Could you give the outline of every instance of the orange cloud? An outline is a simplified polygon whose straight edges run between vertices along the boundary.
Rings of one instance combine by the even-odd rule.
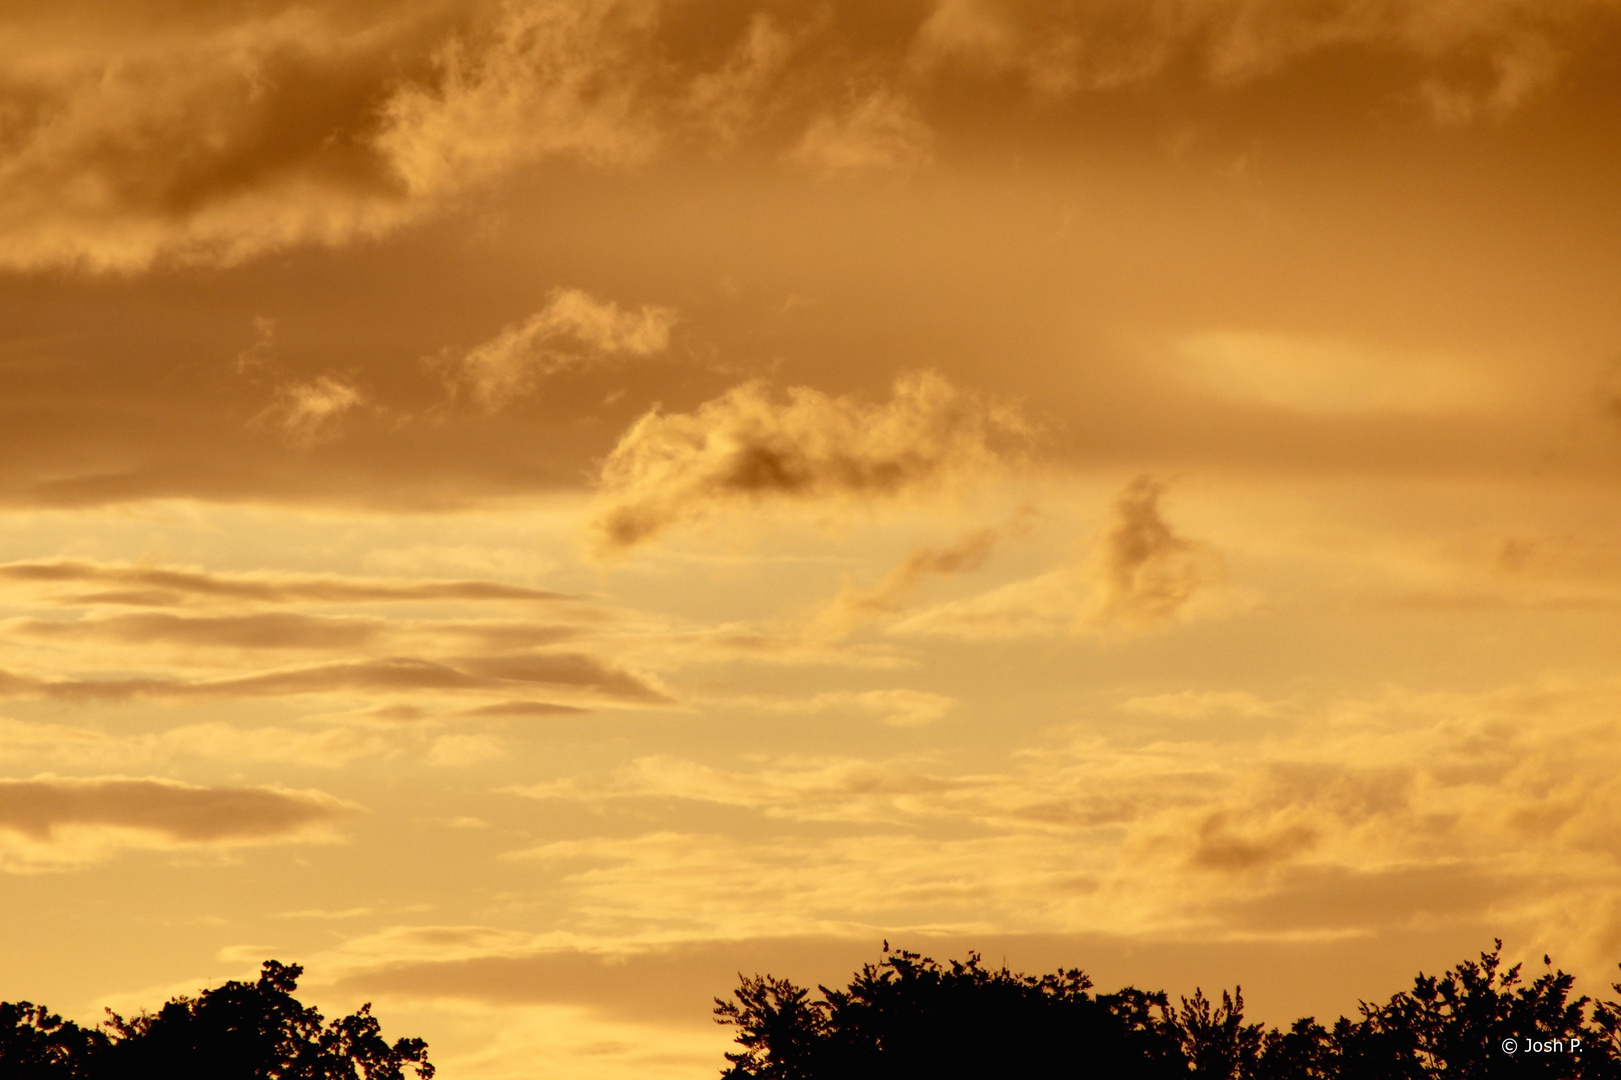
[[[200,787],[163,779],[112,777],[65,778],[46,775],[26,780],[0,779],[0,866],[13,870],[67,865],[101,857],[120,847],[166,847],[249,844],[318,837],[322,829],[358,808],[324,793],[265,787]]]
[[[1150,628],[1165,623],[1182,611],[1197,594],[1222,580],[1222,562],[1210,548],[1177,535],[1164,520],[1158,508],[1165,484],[1143,475],[1130,483],[1118,498],[1114,506],[1115,522],[1098,549],[1096,560],[1096,594],[1090,619],[1100,625],[1130,629]]]
[[[273,573],[220,574],[188,569],[66,560],[12,562],[0,564],[0,582],[42,585],[102,586],[106,591],[72,596],[70,604],[123,604],[133,606],[171,606],[194,601],[247,601],[269,603],[331,603],[446,600],[457,601],[526,601],[567,599],[564,594],[488,581],[435,581]]]
[[[487,409],[493,410],[532,389],[538,379],[560,371],[587,366],[614,357],[647,357],[666,350],[675,314],[671,309],[648,305],[635,312],[622,311],[616,303],[599,301],[579,289],[555,290],[544,308],[520,323],[509,325],[495,338],[469,351],[456,365],[456,376],[470,384],[474,397]]]
[[[343,415],[366,402],[365,396],[353,386],[331,375],[322,375],[310,381],[288,383],[278,390],[279,402],[264,415],[273,418],[295,445],[307,447],[335,438]]]
[[[208,20],[82,0],[64,17],[20,13],[4,51],[8,125],[0,182],[0,266],[135,271],[163,262],[227,265],[294,245],[342,245],[380,236],[453,207],[466,194],[538,162],[562,158],[617,169],[692,146],[733,147],[748,133],[757,147],[827,174],[905,169],[928,162],[933,139],[926,98],[936,90],[985,89],[984,75],[1015,74],[1042,97],[1147,84],[1190,62],[1218,85],[1253,80],[1338,48],[1397,56],[1412,69],[1411,104],[1447,124],[1506,113],[1554,84],[1586,21],[1612,13],[1604,0],[1555,5],[1529,0],[1490,0],[1440,9],[1393,0],[1259,5],[1240,0],[1146,6],[1126,0],[1072,6],[1029,0],[936,0],[881,21],[859,18],[856,0],[776,5],[769,11],[691,9],[661,0],[537,0],[456,7],[269,4]],[[1001,94],[985,98],[998,109],[1024,107]],[[785,124],[756,123],[786,113]]]
[[[1145,475],[1129,483],[1114,501],[1111,524],[1094,545],[1090,560],[1005,585],[975,597],[933,605],[892,625],[891,631],[900,634],[932,634],[973,638],[1044,636],[1081,632],[1134,633],[1158,629],[1191,612],[1196,602],[1213,592],[1223,579],[1222,559],[1209,545],[1179,536],[1164,519],[1159,504],[1166,485]]]
[[[820,116],[812,123],[786,158],[826,177],[877,172],[909,172],[928,164],[932,157],[933,132],[914,103],[891,90],[881,88],[852,102],[843,112]]]
[[[13,620],[9,627],[13,632],[47,638],[91,637],[135,644],[162,642],[188,646],[258,649],[352,649],[371,643],[385,633],[388,623],[379,619],[313,616],[284,612],[270,612],[212,617],[191,617],[155,612],[98,618]]]
[[[994,529],[980,529],[969,534],[946,548],[918,547],[911,552],[875,586],[865,589],[850,583],[844,586],[827,608],[817,614],[809,631],[814,636],[842,637],[863,623],[897,610],[899,600],[921,580],[930,576],[945,576],[968,572],[979,568],[989,556],[1000,536]]]
[[[1484,61],[1490,76],[1461,84],[1434,75],[1420,84],[1424,99],[1440,120],[1470,119],[1479,112],[1511,109],[1549,82],[1563,57],[1556,43],[1581,16],[1605,11],[1601,3],[1554,8],[1529,0],[1493,0],[1442,11],[1389,0],[1337,0],[1308,6],[1288,4],[1259,5],[1239,0],[1146,6],[1126,0],[1107,0],[1074,8],[1033,0],[937,0],[915,39],[913,61],[925,70],[954,65],[1018,74],[1045,97],[1141,84],[1159,78],[1179,62],[1193,61],[1215,83],[1232,84],[1266,76],[1320,52],[1351,46],[1399,54],[1437,68],[1463,57]]]
[[[744,384],[686,414],[647,413],[625,434],[602,466],[595,526],[605,547],[629,547],[678,523],[701,519],[718,507],[795,499],[878,499],[935,487],[983,470],[1000,460],[991,442],[996,434],[1022,434],[1025,429],[1013,414],[991,408],[930,372],[897,379],[888,403],[868,404],[802,387],[790,388],[786,404],[773,399],[763,383]]]
[[[146,677],[111,679],[47,679],[0,671],[0,695],[42,696],[67,700],[119,700],[133,697],[264,696],[422,691],[515,693],[530,685],[573,690],[630,702],[667,704],[673,699],[645,681],[586,655],[551,653],[459,658],[448,660],[395,657],[287,668],[227,678],[189,681],[170,677]]]

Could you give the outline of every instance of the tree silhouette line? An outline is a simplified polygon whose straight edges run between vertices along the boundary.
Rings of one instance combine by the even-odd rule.
[[[368,1004],[350,1015],[327,1022],[315,1008],[304,1006],[292,996],[303,968],[267,960],[256,982],[231,981],[193,997],[176,996],[154,1013],[143,1012],[128,1020],[109,1010],[109,1020],[97,1027],[82,1027],[29,1002],[0,1002],[0,1080],[403,1080],[408,1066],[419,1080],[432,1080],[435,1068],[428,1062],[426,1042],[415,1037],[386,1043]]]
[[[1418,974],[1412,989],[1395,994],[1385,1005],[1362,1003],[1357,1019],[1341,1017],[1328,1027],[1307,1016],[1283,1030],[1244,1020],[1241,990],[1223,991],[1219,1003],[1200,991],[1174,1005],[1164,992],[1126,988],[1113,993],[1092,993],[1092,983],[1079,969],[1033,976],[985,967],[978,954],[942,965],[917,953],[886,950],[880,963],[866,965],[843,990],[820,987],[819,999],[787,979],[742,976],[731,1000],[716,999],[716,1022],[735,1027],[738,1050],[727,1053],[723,1080],[884,1080],[982,1077],[1147,1080],[1194,1077],[1228,1080],[1464,1080],[1497,1077],[1621,1080],[1621,1003],[1573,995],[1574,977],[1553,968],[1527,982],[1519,965],[1503,968],[1500,939],[1492,950],[1437,977]]]
[[[1130,988],[1101,994],[1079,969],[1034,976],[986,967],[977,953],[943,965],[914,952],[886,950],[879,963],[864,965],[845,989],[821,987],[818,999],[787,979],[742,976],[731,1000],[716,999],[716,1021],[736,1028],[737,1051],[727,1053],[723,1080],[893,1080],[957,1078],[1219,1078],[1223,1080],[1474,1080],[1489,1077],[1532,1077],[1559,1080],[1621,1080],[1621,1002],[1574,996],[1574,977],[1552,967],[1528,982],[1517,965],[1503,968],[1500,940],[1493,949],[1438,976],[1417,975],[1412,988],[1326,1026],[1307,1016],[1282,1030],[1245,1020],[1240,990],[1209,999],[1200,989],[1174,1006],[1165,992]],[[232,981],[126,1019],[113,1012],[102,1026],[84,1027],[28,1002],[0,1003],[0,1080],[407,1080],[433,1080],[423,1039],[384,1040],[368,1006],[331,1022],[293,997],[302,968],[267,960],[256,982]]]

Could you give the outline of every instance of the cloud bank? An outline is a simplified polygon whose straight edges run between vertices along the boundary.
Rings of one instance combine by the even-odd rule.
[[[985,91],[1010,76],[1047,103],[1075,95],[1148,85],[1189,67],[1219,87],[1261,79],[1333,50],[1356,49],[1412,68],[1406,97],[1441,123],[1464,123],[1516,109],[1554,82],[1591,21],[1614,16],[1605,0],[1554,5],[1528,0],[1493,0],[1438,8],[1389,0],[1334,0],[1314,5],[1217,2],[1049,4],[1036,0],[944,0],[898,9],[886,20],[862,18],[857,0],[744,6],[684,5],[664,0],[528,0],[468,5],[263,4],[188,22],[185,8],[157,10],[81,0],[53,19],[46,8],[15,18],[0,58],[0,265],[21,271],[60,266],[129,273],[163,262],[226,265],[296,245],[341,245],[377,238],[452,207],[465,195],[528,166],[557,159],[620,170],[691,149],[760,153],[825,175],[907,171],[928,164],[937,138],[929,97],[974,89],[994,108],[1023,110],[1028,103]]]

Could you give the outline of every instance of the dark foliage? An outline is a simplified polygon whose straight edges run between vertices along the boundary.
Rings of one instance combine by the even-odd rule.
[[[1113,994],[1092,994],[1090,981],[1077,970],[1036,977],[983,967],[978,956],[944,966],[910,952],[891,953],[863,968],[845,990],[822,988],[819,999],[784,979],[743,977],[732,1001],[717,1000],[717,1021],[737,1028],[738,1051],[727,1054],[726,1080],[863,1080],[867,1078],[1048,1077],[1081,1080],[1092,1077],[1205,1077],[1223,1080],[1473,1080],[1486,1077],[1521,1077],[1554,1080],[1621,1080],[1621,1003],[1573,996],[1574,977],[1553,969],[1526,983],[1518,966],[1502,969],[1500,941],[1493,950],[1438,977],[1423,976],[1384,1005],[1362,1004],[1358,1019],[1341,1018],[1328,1028],[1308,1016],[1283,1031],[1244,1021],[1242,993],[1223,991],[1219,1004],[1199,991],[1173,1008],[1164,993],[1126,989]]]
[[[51,1013],[43,1007],[26,1002],[0,1003],[0,1076],[12,1080],[51,1080],[88,1076],[87,1065],[92,1056],[108,1047],[108,1037],[99,1030],[84,1029]]]
[[[368,1005],[353,1014],[327,1023],[316,1009],[305,1007],[292,996],[303,969],[269,960],[255,983],[232,981],[193,997],[169,1000],[157,1013],[143,1013],[127,1020],[114,1013],[102,1028],[82,1028],[27,1002],[0,1004],[0,1078],[11,1080],[403,1080],[408,1066],[420,1080],[431,1080],[434,1072],[422,1039],[401,1039],[390,1045],[383,1038]]]
[[[1091,995],[1089,981],[1076,970],[1036,978],[983,967],[977,954],[945,967],[912,952],[888,953],[880,965],[867,965],[845,991],[822,988],[822,1000],[812,1001],[805,990],[769,977],[743,979],[734,1002],[716,1002],[719,1021],[737,1026],[741,1052],[728,1054],[727,1077],[790,1080],[836,1077],[852,1079],[905,1076],[1040,1076],[1058,1071],[1063,1076],[1133,1076],[1151,1080],[1183,1073],[1176,1033],[1168,1022],[1164,996],[1128,989],[1112,995]],[[1078,1044],[1089,1048],[1084,1069],[1074,1051]]]

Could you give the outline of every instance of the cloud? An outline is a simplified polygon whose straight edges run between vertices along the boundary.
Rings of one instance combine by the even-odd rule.
[[[565,594],[489,581],[438,581],[272,573],[223,574],[180,568],[65,560],[0,563],[0,582],[45,585],[99,586],[107,591],[73,596],[70,601],[77,604],[121,604],[133,606],[172,606],[195,600],[233,600],[272,603],[329,603],[411,601],[500,601],[568,599]]]
[[[556,289],[544,308],[519,323],[506,326],[497,337],[470,350],[456,365],[456,375],[470,384],[474,398],[486,409],[493,410],[530,391],[540,378],[564,370],[585,367],[613,357],[648,357],[666,350],[675,315],[670,308],[646,305],[636,312],[622,311],[616,303],[599,301],[579,289]]]
[[[708,1019],[715,994],[735,985],[739,974],[768,972],[807,986],[839,986],[878,956],[881,940],[941,959],[975,951],[1015,970],[1044,971],[1081,965],[1105,989],[1128,984],[1191,994],[1193,987],[1242,983],[1250,1017],[1283,1024],[1298,1015],[1335,1016],[1356,1006],[1348,992],[1373,1000],[1409,984],[1414,969],[1444,965],[1490,939],[1490,929],[1469,921],[1416,933],[1342,934],[1322,938],[1198,940],[1125,936],[1103,933],[1010,933],[981,928],[963,934],[883,924],[832,927],[818,935],[656,941],[622,940],[608,943],[518,942],[483,955],[436,959],[426,956],[390,963],[379,956],[369,967],[346,966],[338,988],[358,999],[383,997],[420,1002],[452,1015],[457,1006],[499,1016],[506,1027],[523,1006],[575,1007],[567,1013],[577,1030],[604,1016],[659,1024],[664,1029]],[[1490,895],[1493,878],[1443,868],[1414,868],[1389,874],[1303,880],[1291,895],[1300,902],[1291,910],[1278,903],[1271,909],[1294,921],[1319,909],[1311,901],[1322,900],[1333,920],[1364,899],[1382,913],[1395,911],[1410,894],[1426,894],[1435,911],[1447,885],[1463,904]],[[626,1063],[621,1072],[601,1063],[603,1050],[591,1048],[592,1073],[608,1079],[655,1076],[652,1063]],[[601,1047],[653,1045],[652,1032],[599,1039]],[[533,1054],[555,1053],[561,1031],[534,1040]],[[343,954],[309,957],[312,972],[332,970]],[[673,1066],[688,1076],[707,1066],[697,1061]],[[510,1072],[522,1073],[522,1061],[514,1055]],[[707,1050],[708,1062],[719,1056],[719,1045]],[[392,928],[375,936],[400,935],[402,928]],[[1266,915],[1258,911],[1245,915],[1260,923]]]
[[[354,649],[373,642],[385,633],[388,625],[384,620],[356,617],[331,617],[275,612],[209,617],[191,617],[156,612],[70,620],[48,619],[11,620],[10,631],[42,638],[96,638],[134,644],[161,642],[196,647],[218,647],[260,649]]]
[[[1504,536],[1493,527],[1487,535],[1459,538],[1442,550],[1416,551],[1403,560],[1382,553],[1379,567],[1391,579],[1381,603],[1397,609],[1599,611],[1621,607],[1621,541],[1589,531],[1552,534],[1530,532]]]
[[[1393,0],[1336,0],[1308,6],[1225,0],[1210,3],[1145,5],[1126,0],[1106,0],[1074,8],[1031,0],[938,0],[916,34],[911,62],[928,73],[957,67],[1022,77],[1035,92],[1048,98],[1145,84],[1163,78],[1178,65],[1192,64],[1216,85],[1233,85],[1266,77],[1323,52],[1350,47],[1400,55],[1423,68],[1443,71],[1470,59],[1487,72],[1462,81],[1439,73],[1419,81],[1413,94],[1440,122],[1455,122],[1514,108],[1549,83],[1561,65],[1571,27],[1584,16],[1607,12],[1602,2],[1551,8],[1534,0],[1496,0],[1459,7],[1423,8]]]
[[[814,617],[809,633],[816,637],[841,638],[865,622],[898,611],[899,600],[921,580],[930,576],[948,576],[977,570],[989,556],[1000,538],[996,529],[980,529],[968,534],[946,548],[917,547],[874,587],[864,588],[848,582],[829,605]]]
[[[1067,743],[1027,747],[997,765],[846,758],[779,758],[729,767],[666,756],[645,756],[602,777],[569,777],[513,791],[524,796],[605,805],[619,800],[672,799],[734,808],[789,821],[841,822],[852,831],[837,834],[713,835],[675,831],[550,841],[508,856],[516,862],[537,861],[591,912],[591,925],[604,933],[682,935],[808,932],[813,925],[882,927],[900,909],[912,926],[1102,932],[1140,939],[1287,940],[1431,927],[1435,918],[1469,911],[1508,931],[1564,934],[1591,915],[1595,943],[1614,895],[1613,839],[1621,808],[1608,782],[1621,751],[1613,716],[1617,687],[1600,694],[1518,686],[1482,695],[1389,694],[1376,700],[1279,702],[1267,741],[1235,744],[1219,736],[1135,746],[1098,738],[1085,726]],[[1447,899],[1445,883],[1477,883],[1481,896]],[[1285,917],[1293,900],[1324,897],[1321,910],[1306,904]],[[636,806],[621,819],[638,822],[648,810]]]
[[[0,671],[0,694],[42,696],[65,700],[120,700],[139,696],[158,697],[270,696],[423,691],[512,693],[526,686],[541,686],[594,694],[621,701],[665,704],[672,698],[633,675],[581,654],[550,653],[440,659],[393,657],[302,666],[229,677],[189,681],[168,676],[94,679],[46,679]]]
[[[1056,636],[1075,632],[1084,625],[1083,616],[1089,591],[1086,573],[1077,567],[1067,567],[1004,585],[972,597],[935,604],[890,624],[888,632],[897,636],[917,635],[955,637],[970,640]]]
[[[529,798],[592,802],[633,798],[670,798],[763,810],[770,816],[788,819],[893,822],[951,814],[946,806],[959,806],[977,791],[1000,784],[1000,777],[947,777],[924,772],[901,761],[877,762],[846,758],[786,759],[751,772],[722,769],[697,762],[666,756],[646,756],[616,770],[605,783],[591,785],[574,779],[508,789],[509,793]]]
[[[181,758],[204,759],[230,763],[254,762],[291,763],[332,769],[366,757],[382,757],[398,751],[399,746],[375,733],[347,727],[311,728],[248,727],[222,722],[205,722],[138,734],[116,734],[98,729],[57,724],[29,723],[0,718],[0,760],[58,764],[80,768],[128,767],[135,762],[166,762]]]
[[[1342,341],[1306,339],[1265,333],[1210,332],[1183,336],[1173,343],[1169,369],[1174,376],[1196,388],[1229,401],[1257,404],[1314,415],[1335,415],[1375,413],[1422,414],[1479,412],[1504,404],[1505,392],[1480,365],[1458,357],[1387,350]]]
[[[1064,851],[1041,838],[1005,834],[984,838],[939,840],[903,833],[872,833],[825,838],[790,836],[760,840],[668,830],[631,836],[552,841],[508,854],[515,868],[532,862],[575,901],[592,908],[594,927],[607,934],[658,924],[670,937],[742,937],[825,933],[865,923],[887,911],[906,910],[917,925],[959,929],[1040,923],[1061,879],[1072,898],[1083,892],[1086,867],[1076,865],[1073,850]]]
[[[1131,482],[1117,499],[1114,508],[1115,522],[1098,549],[1095,569],[1097,590],[1089,620],[1096,624],[1130,630],[1145,629],[1164,624],[1184,610],[1196,595],[1221,581],[1223,571],[1220,559],[1210,548],[1177,535],[1163,519],[1158,505],[1165,489],[1164,484],[1144,475]]]
[[[937,604],[891,624],[890,633],[952,636],[970,639],[1010,638],[1084,633],[1138,633],[1157,629],[1188,615],[1222,582],[1224,574],[1221,557],[1208,545],[1178,535],[1163,518],[1159,505],[1166,485],[1148,476],[1139,476],[1123,489],[1112,506],[1112,521],[1086,561],[1015,582],[966,599]]]
[[[353,386],[331,375],[322,375],[311,381],[285,384],[278,392],[279,402],[267,413],[296,445],[308,447],[336,438],[343,415],[365,402],[365,397]]]
[[[879,23],[854,17],[856,0],[789,4],[769,12],[692,12],[654,0],[540,0],[472,5],[261,5],[200,19],[188,8],[142,9],[84,0],[70,17],[20,12],[1,54],[4,155],[0,159],[0,267],[131,272],[166,263],[227,265],[297,245],[337,246],[377,238],[455,207],[471,193],[540,162],[562,159],[607,169],[627,169],[688,148],[764,150],[828,175],[914,169],[931,159],[930,99],[976,90],[1002,115],[1025,104],[984,93],[984,75],[1019,77],[1041,98],[1153,84],[1179,69],[1199,69],[1217,86],[1255,80],[1337,49],[1356,48],[1405,62],[1412,106],[1447,124],[1503,115],[1556,83],[1587,22],[1612,13],[1604,0],[1552,5],[1535,0],[1496,0],[1438,8],[1392,0],[1337,0],[1304,6],[1231,0],[1147,5],[1128,0],[1059,6],[1037,0],[936,0]]]
[[[578,3],[503,4],[496,19],[444,44],[435,51],[433,80],[402,85],[382,106],[383,124],[374,141],[410,192],[428,196],[459,189],[544,157],[563,155],[602,165],[625,165],[645,160],[658,149],[660,130],[637,107],[640,61],[645,60],[658,12],[657,4],[588,0]]]
[[[876,943],[864,935],[858,938],[819,937],[813,938],[627,943],[616,949],[573,947],[554,942],[514,943],[486,954],[443,959],[423,958],[393,962],[379,961],[372,967],[345,974],[337,985],[352,992],[421,998],[458,997],[496,1005],[545,1002],[586,1004],[610,1016],[678,1023],[709,1014],[716,992],[736,981],[738,971],[784,970],[772,964],[791,964],[802,980],[807,965],[830,966],[834,975],[847,972],[870,960]]]
[[[464,710],[461,715],[473,717],[543,717],[587,714],[590,710],[582,707],[545,702],[513,700],[492,703]]]
[[[367,907],[355,907],[346,909],[332,911],[317,909],[296,910],[272,913],[269,917],[277,919],[292,919],[337,920],[364,917],[372,914],[374,909]]]
[[[1193,748],[1156,747],[1137,752],[1078,748],[1041,753],[1025,752],[1018,767],[1002,771],[954,772],[909,759],[872,760],[842,757],[785,757],[761,763],[754,769],[726,769],[691,760],[658,755],[639,758],[603,779],[572,778],[509,789],[514,794],[535,798],[594,802],[630,798],[673,798],[757,809],[774,818],[918,825],[951,821],[1004,831],[1074,836],[1101,826],[1122,826],[1174,810],[1214,812],[1213,798],[1230,786],[1226,770],[1195,759]]]
[[[806,34],[784,28],[770,12],[754,12],[742,38],[718,69],[697,74],[688,88],[681,108],[697,124],[708,130],[722,146],[732,146],[759,123],[761,115],[781,106],[781,98],[771,93],[780,82],[794,55],[805,43]],[[825,27],[826,19],[813,13],[810,20],[820,28]]]
[[[793,713],[816,713],[834,710],[855,710],[878,716],[887,725],[898,727],[926,726],[937,721],[958,704],[955,699],[941,694],[908,689],[857,691],[829,691],[805,699],[762,703],[759,707],[775,711]]]
[[[601,468],[595,528],[606,548],[622,548],[637,544],[678,523],[701,519],[718,507],[781,500],[873,500],[936,487],[986,469],[1000,460],[991,440],[995,434],[1022,434],[1025,430],[1014,414],[988,407],[930,372],[898,379],[889,402],[871,405],[802,387],[790,388],[786,404],[775,400],[761,382],[744,384],[686,414],[647,413],[626,432]]]
[[[842,113],[817,117],[786,158],[825,177],[883,172],[910,172],[928,164],[932,158],[933,131],[913,102],[891,90],[882,87],[856,100]]]
[[[163,848],[249,844],[320,838],[331,824],[356,810],[355,806],[319,792],[263,787],[199,787],[165,779],[120,777],[65,778],[46,775],[26,780],[0,779],[0,866],[13,871],[58,867],[103,858],[120,847]]]
[[[1559,581],[1591,587],[1621,580],[1621,544],[1607,538],[1584,537],[1568,535],[1507,537],[1496,548],[1496,567],[1504,576],[1542,581]]]
[[[1123,711],[1144,715],[1174,719],[1202,719],[1214,716],[1264,717],[1276,713],[1277,706],[1250,692],[1244,691],[1182,691],[1175,693],[1167,693],[1134,697],[1127,700],[1120,706]]]
[[[442,649],[452,642],[495,652],[554,645],[580,637],[583,632],[579,627],[517,621],[388,619],[363,616],[312,615],[278,611],[196,617],[163,612],[117,615],[94,615],[71,619],[24,618],[0,623],[12,632],[40,639],[59,641],[99,640],[134,646],[161,644],[180,645],[195,649],[269,649],[313,651],[347,651],[405,641]]]
[[[47,19],[25,20],[8,59],[7,153],[0,168],[0,263],[16,269],[62,266],[132,272],[162,261],[227,265],[296,244],[338,245],[387,233],[444,208],[459,193],[522,164],[558,155],[605,164],[643,159],[657,138],[630,110],[648,27],[632,3],[491,4],[453,19],[431,5],[364,12],[339,8],[259,8],[232,19],[185,20],[113,11],[105,20],[122,31],[64,39]]]
[[[368,142],[365,99],[387,79],[388,55],[421,31],[407,19],[386,20],[357,32],[335,25],[313,9],[272,12],[171,33],[124,25],[128,33],[32,42],[51,51],[50,64],[12,53],[9,91],[34,107],[15,113],[0,177],[0,263],[21,269],[66,265],[98,270],[140,270],[162,257],[191,262],[232,263],[264,251],[301,243],[336,244],[390,230],[413,216],[413,206],[401,200],[387,161]]]
[[[1310,849],[1318,839],[1316,831],[1302,826],[1287,826],[1255,833],[1244,834],[1233,831],[1227,813],[1217,812],[1210,815],[1199,828],[1196,846],[1190,856],[1190,864],[1201,868],[1232,871],[1250,870],[1260,866],[1286,861]]]

